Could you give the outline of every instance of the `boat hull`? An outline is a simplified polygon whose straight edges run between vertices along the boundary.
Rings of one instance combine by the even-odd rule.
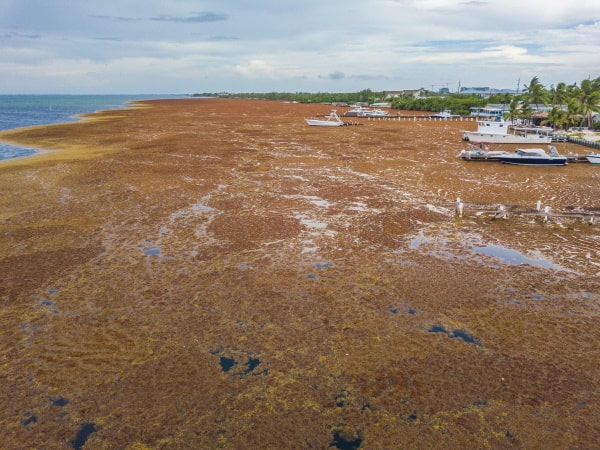
[[[327,121],[312,119],[306,119],[306,123],[311,126],[333,127],[337,127],[345,124],[343,122],[331,121]]]
[[[502,163],[507,164],[515,165],[536,166],[563,166],[567,164],[567,157],[556,157],[542,158],[530,157],[508,156],[501,156],[499,159]]]
[[[522,136],[511,134],[504,134],[482,133],[465,131],[463,135],[463,140],[468,141],[474,144],[484,144],[488,143],[493,144],[550,144],[552,140],[551,136],[537,135]]]
[[[600,164],[600,154],[598,155],[587,155],[586,158],[590,163],[595,164]]]

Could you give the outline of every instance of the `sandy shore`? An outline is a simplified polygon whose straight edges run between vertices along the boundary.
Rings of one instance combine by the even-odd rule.
[[[360,126],[329,128],[307,127],[302,118],[330,112],[326,106],[243,100],[193,99],[146,102],[142,108],[93,114],[88,121],[1,133],[0,139],[50,150],[35,156],[0,163],[0,378],[2,446],[8,448],[178,449],[183,448],[501,448],[594,448],[600,437],[600,224],[588,226],[589,217],[600,217],[600,167],[584,163],[552,168],[515,167],[458,160],[463,129],[476,129],[474,122],[417,120],[363,120]],[[534,209],[537,199],[553,210],[546,224]],[[559,152],[586,154],[590,149],[558,142]],[[508,220],[492,219],[499,203],[510,209]],[[466,204],[463,218],[454,217],[456,196]]]

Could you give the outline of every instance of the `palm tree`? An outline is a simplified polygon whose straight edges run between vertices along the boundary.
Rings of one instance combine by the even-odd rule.
[[[580,110],[581,112],[580,104],[577,97],[577,93],[580,88],[574,88],[571,92],[570,97],[567,104],[567,109],[565,119],[568,126],[579,126],[581,121],[581,117]]]
[[[548,118],[542,121],[542,125],[551,124],[554,130],[563,128],[567,121],[566,112],[562,110],[561,106],[554,105],[550,111],[549,110]]]
[[[568,89],[566,83],[562,82],[557,84],[556,88],[552,88],[550,92],[551,96],[551,103],[554,105],[559,105],[566,104],[568,97]]]
[[[579,100],[581,107],[580,111],[586,118],[587,126],[592,129],[593,125],[593,112],[600,112],[600,79],[593,80],[587,79],[582,81],[579,91]]]
[[[532,78],[529,85],[524,85],[529,104],[534,103],[536,106],[537,111],[539,103],[545,104],[547,97],[547,93],[544,87],[539,80],[537,76]]]
[[[513,122],[520,117],[519,102],[516,97],[513,97],[512,102],[511,100],[509,110],[507,114],[507,119],[508,117],[509,121]]]
[[[529,101],[527,99],[522,101],[519,116],[524,119],[525,118],[529,119],[529,123],[531,123],[531,117],[534,111],[533,110],[530,105]]]

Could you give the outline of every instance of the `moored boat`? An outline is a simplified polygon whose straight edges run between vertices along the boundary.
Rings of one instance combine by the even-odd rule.
[[[549,152],[547,152],[541,148],[537,148],[517,149],[514,153],[510,153],[499,157],[499,161],[505,164],[535,166],[563,166],[567,164],[567,156],[559,155],[555,147],[549,145]]]
[[[458,117],[460,117],[459,115],[455,115],[451,113],[451,110],[443,110],[443,111],[429,115],[430,118],[447,119]]]
[[[323,126],[332,127],[346,125],[337,114],[336,110],[332,110],[329,115],[327,115],[322,118],[305,119],[307,124],[313,126]]]
[[[378,109],[373,109],[375,110],[365,111],[364,113],[364,117],[369,117],[373,118],[382,117],[388,117],[390,116],[389,112],[384,110]]]
[[[457,157],[467,161],[499,161],[501,156],[508,156],[512,154],[508,151],[500,150],[493,150],[486,146],[484,147],[471,147],[467,149],[463,149],[457,156]]]
[[[477,122],[478,126],[477,131],[463,131],[463,140],[476,144],[482,143],[521,144],[525,143],[548,144],[552,142],[551,129],[546,127],[515,127],[512,123],[504,121],[488,121],[485,120]]]
[[[590,154],[586,155],[586,158],[590,163],[595,164],[600,164],[600,154],[598,154],[592,153],[594,154]]]
[[[346,117],[365,117],[369,114],[371,110],[367,108],[365,108],[361,106],[354,106],[353,108],[347,111],[343,114]]]

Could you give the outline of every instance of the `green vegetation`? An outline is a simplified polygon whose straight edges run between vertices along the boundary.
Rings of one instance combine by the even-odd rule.
[[[213,94],[195,94],[195,96],[215,96],[224,97],[247,98],[286,101],[294,101],[302,103],[344,103],[353,104],[359,102],[372,103],[378,101],[383,101],[384,92],[374,92],[369,89],[366,89],[359,92],[349,93],[307,93],[301,92],[297,93],[281,92],[259,93]]]
[[[430,111],[436,112],[446,110],[450,110],[455,114],[468,115],[471,107],[484,106],[491,101],[474,95],[454,94],[429,94],[425,97],[421,97],[405,96],[392,99],[391,103],[393,108],[403,110]]]
[[[508,111],[504,117],[510,120],[518,120],[531,121],[533,115],[542,107],[548,111],[548,117],[540,123],[559,129],[578,126],[586,126],[590,128],[600,127],[598,123],[593,120],[595,113],[600,113],[600,77],[583,80],[580,85],[559,83],[556,87],[552,86],[547,90],[537,77],[533,77],[529,84],[523,86],[522,92],[516,95],[504,94],[489,97],[485,99],[477,96],[457,94],[442,95],[438,94],[430,94],[423,98],[405,97],[393,99],[392,106],[397,109],[428,111],[438,111],[450,108],[455,114],[467,115],[471,107],[482,107],[488,104],[502,104],[509,105]]]
[[[484,98],[476,95],[454,94],[441,94],[430,92],[420,98],[410,95],[389,99],[385,99],[385,92],[375,92],[368,89],[353,93],[276,93],[202,94],[206,95],[229,96],[239,98],[250,98],[285,101],[295,101],[303,103],[349,103],[363,102],[370,103],[388,101],[395,110],[434,111],[450,110],[455,114],[468,115],[471,107],[483,107],[489,104],[502,104],[509,105],[508,111],[505,115],[506,119],[531,121],[533,114],[543,107],[548,111],[548,117],[541,122],[557,129],[579,126],[600,127],[598,122],[594,123],[594,113],[600,113],[600,77],[583,80],[578,86],[576,82],[570,85],[562,82],[547,89],[536,76],[516,95],[502,94]]]

